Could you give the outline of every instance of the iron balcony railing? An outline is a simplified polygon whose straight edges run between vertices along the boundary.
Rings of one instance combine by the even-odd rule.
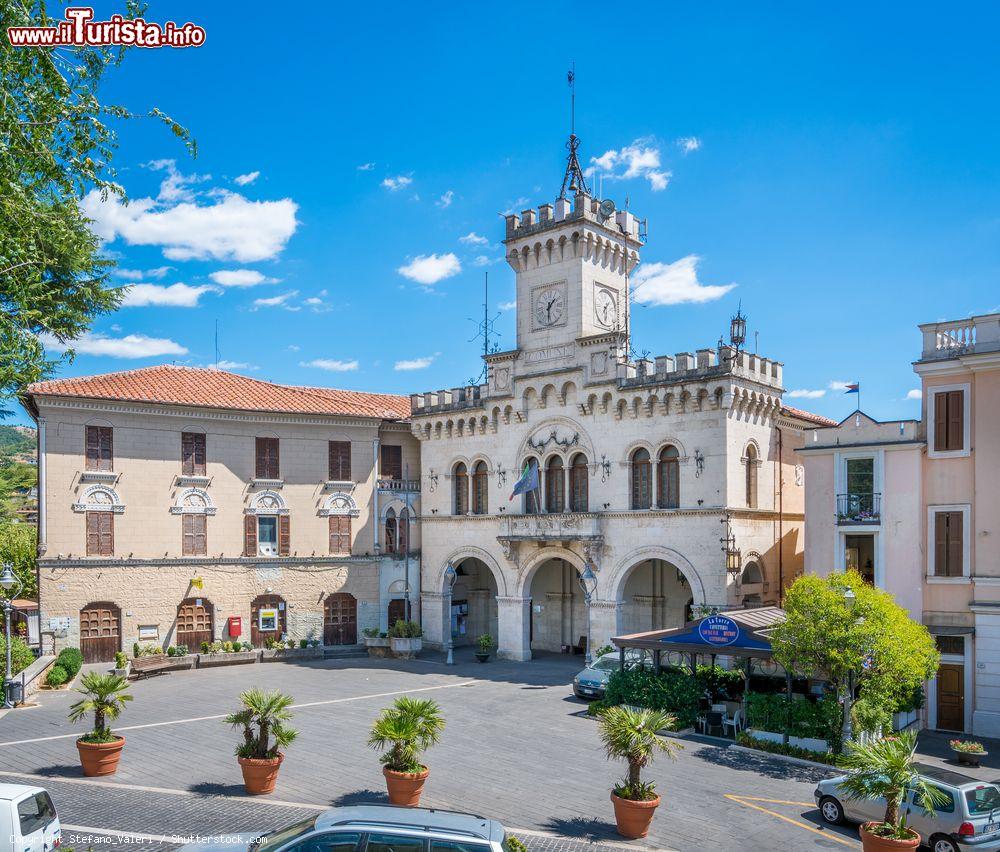
[[[867,493],[846,493],[837,495],[837,524],[880,524],[881,494],[874,492]]]

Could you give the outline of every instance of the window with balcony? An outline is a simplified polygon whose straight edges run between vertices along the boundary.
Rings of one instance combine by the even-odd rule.
[[[845,492],[837,495],[837,519],[839,524],[876,524],[880,522],[880,493],[875,491],[875,457],[846,458],[845,465]]]
[[[111,472],[113,468],[113,432],[112,427],[87,425],[86,432],[85,465],[87,471]]]
[[[392,445],[382,444],[380,448],[380,475],[381,479],[398,480],[403,480],[402,451],[401,445]]]
[[[631,491],[630,507],[634,510],[651,508],[652,502],[652,490],[650,454],[645,448],[639,448],[633,452],[630,462],[631,483],[630,481]]]
[[[290,517],[282,499],[276,492],[266,492],[255,497],[250,512],[245,515],[244,538],[244,555],[249,557],[260,556],[290,556]]]
[[[570,507],[572,512],[587,512],[589,508],[589,467],[586,455],[579,453],[572,458],[570,470]]]

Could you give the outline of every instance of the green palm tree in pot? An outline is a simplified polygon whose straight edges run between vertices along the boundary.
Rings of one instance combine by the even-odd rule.
[[[385,708],[373,724],[367,745],[384,752],[380,758],[391,804],[413,807],[417,806],[429,770],[420,760],[422,753],[439,741],[445,722],[437,703],[428,699],[417,699],[404,696],[396,699],[392,706]]]
[[[915,791],[915,798],[928,814],[933,814],[935,804],[943,804],[946,799],[945,794],[922,778],[915,762],[916,732],[909,731],[865,744],[853,742],[838,764],[848,773],[839,786],[845,795],[854,799],[885,799],[886,807],[882,822],[869,822],[860,827],[863,849],[867,852],[885,852],[889,850],[914,849],[920,844],[920,834],[906,826],[906,815],[900,807],[907,790]]]
[[[608,759],[626,760],[628,764],[628,775],[614,789],[611,796],[615,811],[618,832],[623,836],[632,839],[646,836],[656,808],[660,803],[660,797],[655,791],[655,783],[641,781],[641,770],[650,764],[657,753],[662,752],[672,757],[680,746],[657,735],[657,731],[672,727],[677,719],[672,714],[644,709],[632,709],[626,706],[615,706],[604,710],[599,716],[600,734]]]
[[[290,708],[295,699],[276,690],[268,691],[255,687],[241,693],[239,699],[244,708],[224,718],[225,723],[242,731],[243,739],[235,751],[242,770],[246,792],[254,795],[273,792],[284,755],[281,750],[291,744],[297,738],[297,732],[285,724],[293,717]]]
[[[114,734],[108,726],[108,722],[119,718],[127,702],[132,700],[126,679],[117,675],[92,671],[82,676],[78,690],[84,697],[71,706],[68,718],[73,723],[93,713],[94,723],[93,730],[77,739],[77,746],[84,774],[88,776],[112,775],[116,772],[126,738]]]

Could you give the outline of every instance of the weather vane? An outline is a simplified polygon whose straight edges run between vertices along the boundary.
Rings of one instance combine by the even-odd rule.
[[[489,311],[488,282],[488,270],[484,274],[484,289],[483,318],[477,324],[476,334],[471,338],[469,342],[482,338],[482,355],[484,359],[491,354],[499,351],[498,334],[495,330],[495,324],[500,315],[499,312],[491,317]],[[478,376],[469,380],[468,384],[475,385],[483,383],[488,378],[488,366],[484,360],[483,366]]]
[[[581,191],[588,194],[591,192],[587,186],[584,174],[577,155],[580,141],[575,134],[575,61],[567,75],[567,79],[571,92],[571,132],[566,146],[569,151],[567,159],[567,166],[561,190],[558,199],[566,199],[567,189],[574,193]]]

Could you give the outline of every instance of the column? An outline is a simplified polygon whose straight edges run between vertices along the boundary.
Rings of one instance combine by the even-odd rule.
[[[498,658],[520,661],[527,661],[531,659],[530,639],[531,597],[498,597],[498,645],[497,654]]]
[[[421,596],[421,607],[422,625],[424,633],[424,643],[431,647],[443,648],[446,644],[451,622],[450,603],[450,596],[446,594],[437,592],[423,592]]]
[[[591,603],[590,627],[591,631],[590,640],[592,651],[609,644],[612,636],[622,635],[621,621],[623,603],[618,601],[599,600],[595,598]]]

